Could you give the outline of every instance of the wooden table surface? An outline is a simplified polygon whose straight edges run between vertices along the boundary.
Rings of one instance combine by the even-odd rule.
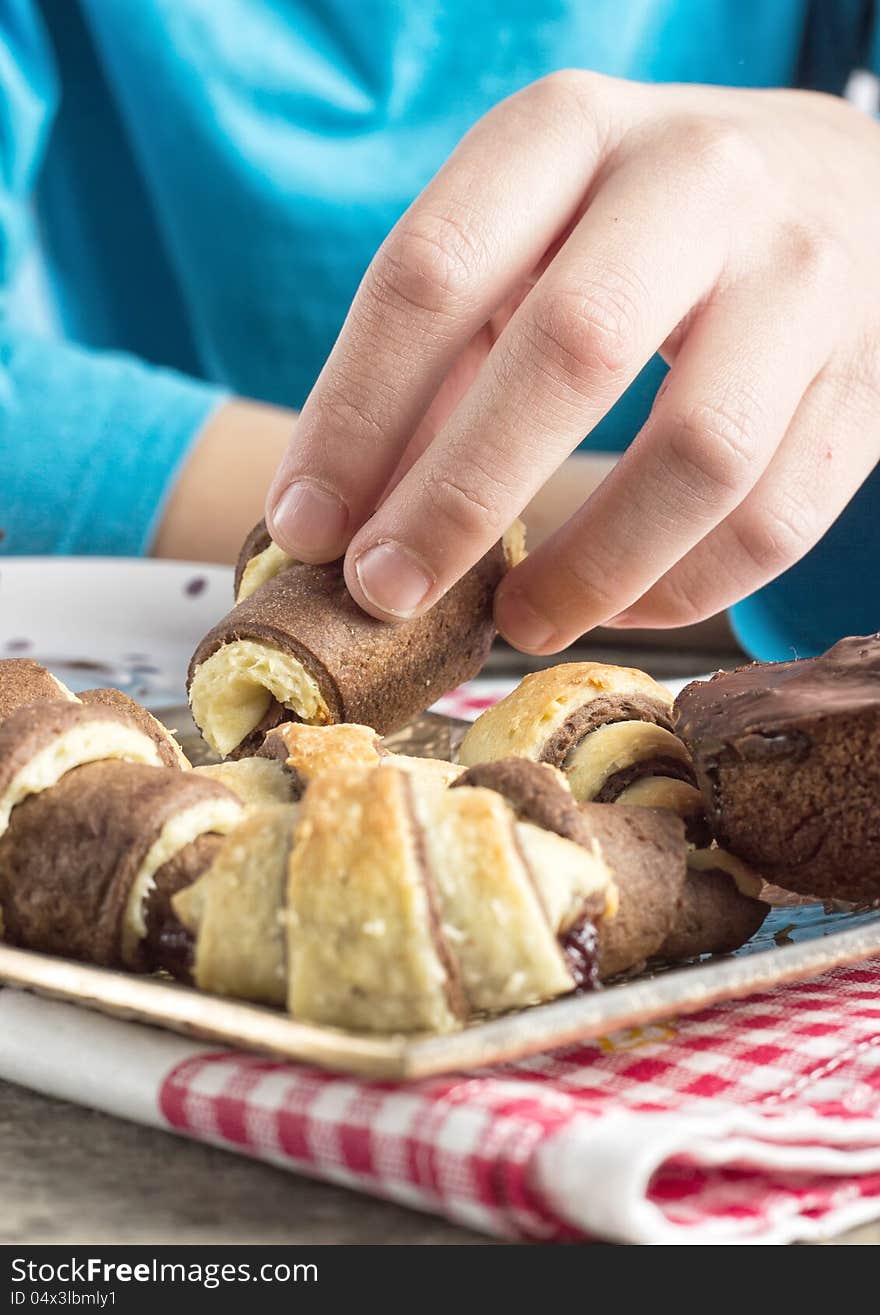
[[[183,1244],[280,1243],[491,1244],[491,1239],[426,1215],[303,1178],[214,1149],[0,1082],[0,1243]],[[731,651],[666,649],[648,652],[590,652],[590,656],[648,667],[657,677],[691,674],[733,664],[739,655]],[[841,1235],[829,1244],[880,1244],[879,1222]],[[496,670],[513,670],[518,659],[502,650],[492,664]]]

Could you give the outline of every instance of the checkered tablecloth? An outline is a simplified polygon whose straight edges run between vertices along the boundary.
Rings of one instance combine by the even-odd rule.
[[[0,1077],[413,1207],[498,1236],[542,1242],[600,1238],[644,1242],[781,1242],[827,1235],[880,1215],[880,961],[706,1010],[699,1014],[500,1067],[405,1085],[360,1081],[302,1066],[214,1048],[7,989],[0,991]]]
[[[608,1239],[641,1242],[782,1242],[826,1236],[880,1215],[880,960],[675,1019],[499,1067],[404,1085],[361,1081],[263,1057],[213,1049],[180,1037],[0,988],[0,1078],[397,1202],[506,1238],[545,1241]],[[512,681],[475,682],[443,700],[440,710],[470,719],[511,687]]]

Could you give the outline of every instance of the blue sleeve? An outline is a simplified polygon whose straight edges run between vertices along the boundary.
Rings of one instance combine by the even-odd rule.
[[[225,393],[208,385],[111,353],[96,353],[29,331],[16,311],[16,290],[25,257],[33,242],[30,195],[52,119],[57,93],[51,54],[32,0],[0,0],[0,532],[0,553],[60,553],[141,554],[149,549],[167,495],[197,433]]]

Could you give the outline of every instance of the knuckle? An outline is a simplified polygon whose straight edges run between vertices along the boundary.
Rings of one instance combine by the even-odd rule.
[[[572,67],[551,72],[514,95],[505,104],[515,117],[521,117],[531,128],[537,122],[543,130],[563,141],[571,141],[574,132],[582,143],[592,142],[595,147],[607,131],[614,80],[588,70]]]
[[[667,579],[652,592],[656,595],[652,600],[651,619],[656,616],[661,617],[665,625],[681,626],[699,623],[718,609],[705,598],[705,590],[699,581],[686,576],[683,571],[671,573]]]
[[[347,442],[372,445],[381,442],[386,436],[385,426],[380,418],[371,410],[366,402],[359,401],[353,386],[348,386],[344,393],[332,387],[324,391],[320,401],[321,416],[327,431],[344,435]]]
[[[785,257],[799,284],[808,286],[825,285],[834,277],[840,265],[843,253],[839,243],[827,228],[819,222],[811,223],[794,223],[787,226],[784,232]]]
[[[539,109],[545,109],[554,115],[571,108],[572,102],[580,108],[595,93],[596,75],[581,68],[558,68],[525,88],[524,97]]]
[[[756,455],[756,444],[753,426],[747,416],[734,410],[707,403],[693,409],[670,425],[665,447],[665,462],[672,475],[690,495],[707,501],[736,494],[748,485],[749,472]]]
[[[371,271],[370,283],[373,293],[383,305],[437,314],[454,306],[467,297],[485,263],[479,242],[464,224],[447,216],[427,216],[402,225],[387,240]]]
[[[532,347],[556,370],[575,380],[582,380],[597,373],[618,376],[625,372],[632,356],[632,345],[636,337],[638,314],[633,296],[621,281],[616,283],[609,278],[599,285],[579,290],[559,291],[550,296],[546,294],[536,301],[531,320]]]
[[[614,578],[609,572],[607,564],[589,553],[583,544],[579,544],[576,552],[561,554],[553,561],[554,583],[554,596],[566,599],[566,624],[570,629],[578,614],[588,614],[599,621],[607,619],[619,612],[621,607],[621,593],[614,588]]]
[[[498,518],[495,498],[489,485],[450,475],[437,475],[425,483],[422,491],[432,519],[440,519],[469,540],[484,535],[487,528],[495,524]]]
[[[687,152],[687,157],[697,163],[700,169],[719,179],[739,178],[753,173],[760,160],[758,145],[753,136],[732,119],[717,116],[685,115],[678,122],[677,131],[681,148]]]
[[[773,504],[757,508],[747,516],[731,519],[731,529],[738,549],[749,565],[762,576],[775,575],[800,559],[812,545],[815,536],[813,532],[814,521],[811,509],[807,502],[790,494],[778,494]]]

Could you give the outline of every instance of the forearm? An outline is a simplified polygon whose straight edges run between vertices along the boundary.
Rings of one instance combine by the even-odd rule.
[[[190,451],[166,503],[151,550],[154,556],[217,562],[234,562],[247,531],[261,518],[268,483],[290,437],[296,412],[247,400],[233,399],[220,406],[208,419]]]

